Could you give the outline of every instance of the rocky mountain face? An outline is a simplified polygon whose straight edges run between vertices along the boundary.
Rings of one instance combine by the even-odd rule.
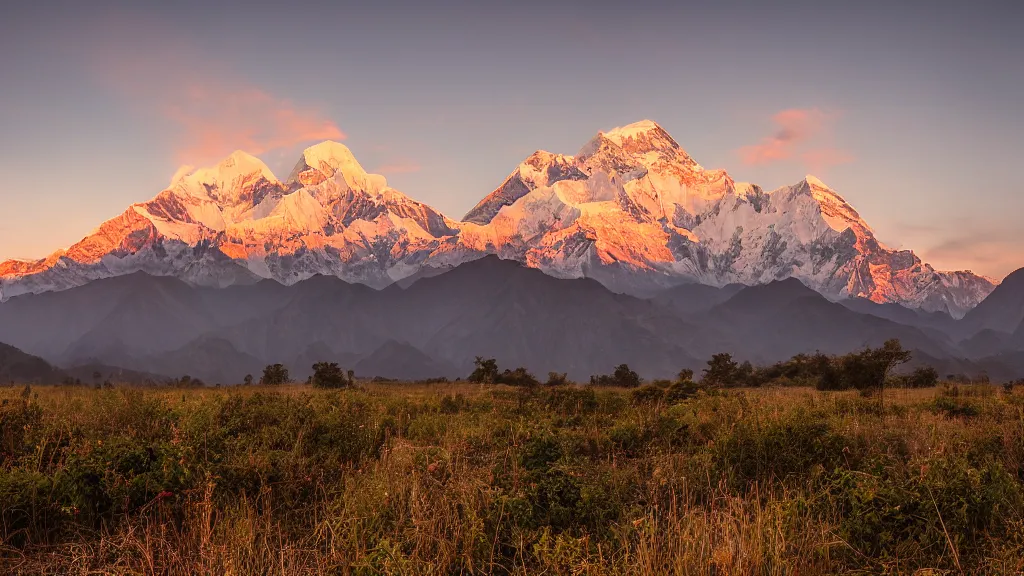
[[[938,272],[909,251],[892,250],[881,244],[855,210],[827,185],[810,176],[791,186],[768,192],[753,184],[737,183],[724,171],[703,169],[656,123],[645,121],[597,135],[573,157],[540,151],[530,156],[459,222],[389,187],[383,176],[367,173],[344,145],[328,141],[307,149],[288,178],[280,182],[260,160],[238,151],[213,168],[180,172],[166,190],[107,222],[76,245],[35,262],[10,261],[0,264],[0,300],[20,294],[62,290],[96,280],[140,271],[159,276],[174,276],[193,286],[222,287],[272,279],[287,286],[319,274],[380,288],[404,279],[429,276],[490,254],[522,263],[559,278],[593,278],[616,292],[644,296],[686,283],[756,285],[792,277],[832,299],[855,297],[961,316],[992,292],[993,282],[969,272]]]
[[[140,271],[159,276],[174,276],[196,286],[222,287],[270,278],[288,285],[321,273],[380,288],[417,270],[420,262],[456,237],[457,225],[428,206],[414,201],[387,186],[384,177],[366,173],[345,146],[330,141],[308,148],[288,179],[281,183],[260,160],[238,151],[215,167],[179,174],[168,188],[148,202],[133,205],[120,216],[106,222],[78,244],[38,262],[8,262],[0,265],[0,289],[5,299],[15,295],[65,289],[94,280]]]
[[[538,152],[521,164],[502,185],[470,211],[464,219],[491,232],[496,254],[524,262],[559,277],[593,277],[616,291],[642,295],[681,283],[758,285],[792,276],[832,299],[859,297],[961,316],[988,295],[994,283],[969,272],[937,272],[910,251],[896,251],[883,246],[851,205],[821,181],[810,175],[794,185],[767,192],[755,185],[735,182],[722,170],[704,170],[662,128],[651,122],[642,122],[597,135],[574,158]]]

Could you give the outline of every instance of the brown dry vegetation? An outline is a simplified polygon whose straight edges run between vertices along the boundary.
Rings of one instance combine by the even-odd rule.
[[[529,390],[470,384],[422,386],[388,384],[321,392],[305,387],[175,390],[43,388],[0,387],[0,574],[679,574],[910,574],[931,568],[942,573],[1012,574],[1024,571],[1024,390],[971,387],[891,391],[885,408],[854,393],[785,388],[722,391],[670,403],[657,393],[562,386]]]

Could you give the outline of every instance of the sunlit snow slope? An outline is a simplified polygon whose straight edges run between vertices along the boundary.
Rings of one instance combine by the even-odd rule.
[[[561,278],[591,277],[617,291],[641,295],[684,282],[760,284],[793,276],[831,298],[857,296],[961,316],[994,289],[992,281],[968,272],[937,272],[909,251],[894,251],[881,244],[853,207],[819,179],[809,176],[794,185],[767,192],[753,184],[737,183],[723,170],[705,170],[656,123],[644,121],[596,135],[574,157],[537,151],[517,167],[504,182],[457,222],[389,187],[383,176],[366,173],[346,146],[328,141],[307,149],[286,181],[279,181],[259,159],[238,151],[213,168],[180,170],[169,187],[150,201],[132,206],[75,245],[37,262],[12,261],[0,264],[0,298],[68,288],[97,279],[140,271],[175,276],[195,285],[219,287],[271,278],[287,285],[320,273],[379,288],[412,275],[448,268],[490,253],[517,260]]]

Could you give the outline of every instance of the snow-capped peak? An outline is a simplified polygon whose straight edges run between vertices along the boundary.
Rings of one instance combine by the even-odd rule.
[[[265,163],[256,157],[244,151],[236,150],[223,160],[213,169],[205,169],[194,172],[193,174],[208,173],[213,175],[220,180],[226,182],[239,177],[258,175],[269,181],[276,182],[276,177]]]
[[[332,177],[336,171],[348,172],[354,175],[366,175],[365,171],[356,159],[348,147],[338,142],[329,140],[309,147],[304,150],[302,159],[308,167],[321,171],[326,177]]]
[[[335,141],[324,141],[306,149],[287,180],[289,189],[293,190],[302,187],[315,186],[332,179],[344,188],[362,190],[375,195],[388,186],[385,177],[377,174],[369,174],[361,165],[347,146]]]
[[[814,175],[806,175],[801,185],[806,184],[811,195],[820,205],[823,219],[835,230],[840,232],[848,228],[852,228],[857,237],[859,242],[875,241],[873,231],[854,208],[841,196]]]
[[[185,180],[197,183],[223,185],[239,178],[254,176],[262,177],[272,182],[276,182],[276,178],[269,168],[259,159],[242,151],[236,151],[213,167],[205,168],[180,167],[176,174],[175,183]]]
[[[192,165],[181,165],[175,172],[171,177],[169,186],[172,187],[182,179],[192,174],[196,169],[196,167]]]
[[[185,197],[190,197],[205,201],[212,201],[220,205],[229,206],[243,200],[246,195],[243,191],[262,181],[276,185],[278,181],[267,165],[259,159],[243,151],[236,151],[213,167],[196,169],[185,166],[179,168],[172,180],[170,190]]]
[[[661,126],[650,120],[644,120],[624,126],[615,128],[600,135],[633,154],[655,151],[667,151],[681,148],[678,144]]]
[[[89,280],[146,269],[207,285],[228,285],[239,271],[290,283],[321,273],[380,287],[430,267],[451,267],[489,253],[511,258],[561,278],[592,277],[617,291],[640,294],[682,282],[757,284],[792,276],[834,298],[851,295],[961,313],[992,291],[992,283],[969,273],[936,272],[909,251],[893,251],[881,245],[855,209],[821,180],[811,175],[794,185],[767,192],[753,184],[735,183],[724,170],[704,170],[655,122],[645,120],[599,133],[574,156],[538,151],[520,163],[502,184],[457,222],[389,187],[383,176],[366,173],[347,146],[330,140],[307,148],[283,186],[259,159],[238,151],[210,169],[181,168],[170,186],[151,201],[134,205],[68,250],[35,262],[0,263],[0,288],[4,296],[70,287]]]
[[[627,137],[634,137],[654,131],[664,131],[656,122],[648,119],[644,119],[624,126],[613,128],[612,130],[605,132],[606,136],[614,140],[621,139]]]
[[[832,189],[826,184],[818,178],[810,174],[806,174],[804,179],[810,186],[814,187],[821,188],[831,191]]]

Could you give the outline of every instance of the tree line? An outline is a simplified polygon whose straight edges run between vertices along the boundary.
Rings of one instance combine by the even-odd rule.
[[[677,383],[684,388],[699,384],[700,389],[773,386],[804,386],[824,390],[858,390],[867,394],[893,387],[920,388],[936,386],[941,377],[934,367],[922,366],[910,371],[895,372],[897,368],[911,360],[913,355],[896,339],[892,339],[877,347],[868,347],[843,355],[828,355],[820,352],[798,354],[787,360],[757,367],[748,361],[739,362],[729,353],[713,354],[699,375],[688,369],[682,369],[674,380],[655,380],[648,383],[665,389]],[[472,383],[508,385],[518,387],[551,386],[573,384],[566,373],[550,372],[543,381],[524,367],[500,369],[496,359],[477,356],[474,361],[474,368],[465,380]],[[315,388],[336,389],[352,387],[357,381],[353,370],[344,370],[337,362],[318,362],[312,366],[313,373],[305,382]],[[640,388],[645,380],[626,364],[619,364],[610,373],[591,375],[588,385],[605,387]],[[280,385],[294,382],[288,368],[283,363],[266,365],[257,382],[262,385]],[[168,382],[172,386],[186,388],[204,387],[204,381],[186,375]],[[947,382],[987,382],[987,377],[969,379],[965,375],[946,375]],[[448,378],[434,378],[416,382],[428,384],[449,382]],[[251,373],[243,378],[244,385],[254,385],[257,381]],[[100,373],[95,373],[95,387],[100,388]],[[372,378],[373,382],[395,382],[390,379]],[[112,386],[107,381],[102,387]]]

